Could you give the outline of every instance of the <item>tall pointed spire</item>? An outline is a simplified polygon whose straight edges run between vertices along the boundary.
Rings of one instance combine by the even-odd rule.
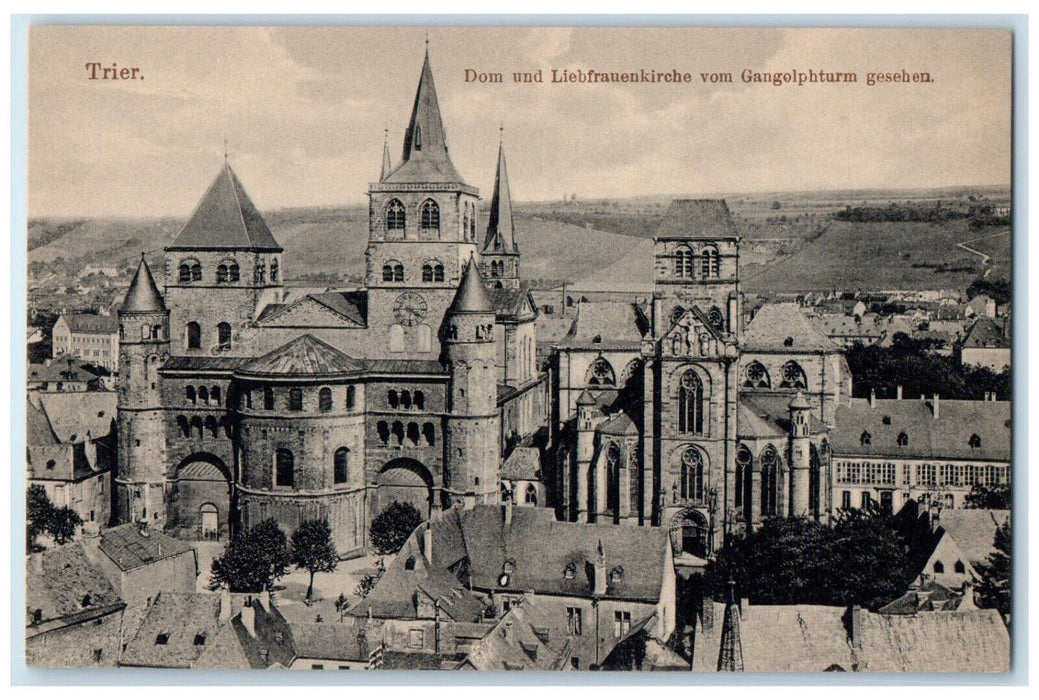
[[[142,253],[140,262],[124,298],[121,312],[143,312],[162,311],[166,309],[160,292]]]
[[[731,579],[728,584],[729,591],[724,616],[717,671],[743,672],[744,670],[740,629],[740,610],[735,600],[735,584]]]
[[[486,235],[483,247],[484,252],[519,253],[515,239],[510,190],[507,172],[503,138],[499,145],[499,150],[495,184],[491,202]]]
[[[388,141],[388,129],[386,129],[384,136],[384,145],[382,161],[382,167],[380,177],[380,181],[384,181],[391,171],[391,160]]]

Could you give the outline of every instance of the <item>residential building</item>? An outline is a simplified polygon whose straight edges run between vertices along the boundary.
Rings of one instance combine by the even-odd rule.
[[[104,367],[114,372],[118,371],[119,351],[119,324],[116,318],[110,315],[79,313],[62,313],[52,329],[52,358],[56,359],[68,356],[74,356],[92,364]]]

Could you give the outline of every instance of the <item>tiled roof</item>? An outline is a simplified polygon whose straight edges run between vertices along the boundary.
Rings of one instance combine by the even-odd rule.
[[[971,327],[963,343],[963,348],[1011,348],[1010,339],[1004,332],[1000,322],[989,318],[981,318]]]
[[[971,563],[987,563],[988,556],[996,551],[993,544],[997,528],[1010,520],[1010,510],[970,509],[942,509],[939,519],[940,527],[950,535]]]
[[[516,447],[505,461],[502,467],[502,479],[511,480],[540,480],[541,474],[540,454],[537,448],[529,447]]]
[[[569,666],[570,642],[567,636],[559,631],[559,622],[527,596],[518,605],[514,605],[479,642],[473,645],[461,667],[487,671],[510,671],[514,670],[539,671],[567,670]]]
[[[121,665],[160,668],[189,668],[202,656],[210,639],[214,638],[221,625],[219,620],[220,596],[215,594],[189,593],[174,593],[163,591],[158,594],[149,608],[139,629],[127,644],[120,661]],[[196,644],[197,640],[204,639],[206,643]]]
[[[535,314],[534,305],[528,301],[529,291],[525,288],[514,289],[502,288],[492,288],[487,290],[493,308],[499,318],[533,318]]]
[[[282,250],[258,210],[250,199],[230,166],[225,163],[195,209],[187,223],[168,249],[246,249],[278,252]]]
[[[779,350],[793,353],[809,351],[835,351],[839,347],[817,328],[804,314],[795,303],[770,303],[762,306],[746,328],[743,339],[744,351],[767,350]]]
[[[638,434],[638,428],[632,419],[626,413],[619,413],[596,426],[596,431],[601,434],[618,436]]]
[[[46,446],[60,446],[61,442],[55,434],[44,412],[32,403],[26,403],[27,429],[27,445],[31,447]]]
[[[879,613],[884,615],[901,614],[914,614],[920,612],[950,610],[954,610],[959,607],[963,599],[961,594],[933,580],[927,580],[922,585],[907,592],[903,595],[878,609]]]
[[[1010,402],[938,399],[938,419],[933,416],[934,399],[918,400],[877,399],[873,407],[868,399],[849,399],[837,406],[835,414],[835,426],[831,432],[831,445],[835,456],[852,455],[926,458],[943,458],[1009,461],[1011,453]],[[904,432],[909,442],[904,448],[898,445],[898,436]],[[969,442],[973,434],[981,439],[980,447],[972,448]],[[864,431],[870,435],[870,444],[861,444]]]
[[[151,271],[142,254],[141,260],[124,298],[120,311],[124,313],[129,312],[148,312],[165,310],[164,302],[153,277]]]
[[[886,615],[862,612],[861,650],[857,650],[860,671],[879,672],[918,672],[993,673],[1010,671],[1010,639],[1008,630],[996,609],[975,609],[963,611],[922,612],[915,615]]]
[[[41,623],[33,627],[40,630],[52,628],[54,622],[60,620],[72,622],[82,618],[88,618],[124,606],[123,602],[108,580],[88,559],[81,543],[76,542],[30,556],[26,564],[26,590],[27,628],[31,624],[34,610],[41,610]],[[43,569],[38,571],[36,561]]]
[[[226,372],[234,370],[252,359],[247,357],[211,356],[194,355],[192,356],[173,356],[163,365],[162,369],[172,371],[219,371]]]
[[[559,347],[569,348],[638,349],[648,327],[637,305],[631,302],[599,301],[581,301],[578,305],[575,318],[567,335],[559,342]]]
[[[664,215],[655,233],[657,238],[717,238],[738,236],[737,230],[726,202],[720,199],[678,199],[672,201]]]
[[[289,623],[296,656],[300,658],[367,662],[371,652],[381,644],[383,639],[383,625],[381,621],[370,622],[364,618],[347,617],[344,622],[324,623]],[[366,643],[366,648],[362,648],[360,643],[362,632]]]
[[[67,356],[52,361],[49,365],[31,364],[28,369],[27,376],[27,382],[79,382],[88,383],[95,380],[100,376],[89,369],[81,360],[74,358],[70,369]]]
[[[63,443],[74,442],[81,442],[87,439],[97,440],[112,433],[113,425],[117,412],[117,397],[115,392],[101,391],[41,393],[39,397],[41,406],[55,434]]]
[[[787,437],[790,433],[789,407],[791,403],[791,396],[761,395],[745,392],[740,395],[737,410],[738,437],[751,439],[760,438]],[[825,431],[825,426],[814,414],[809,413],[809,430],[813,435]]]
[[[446,369],[438,360],[374,359],[366,361],[366,366],[369,374],[390,375],[434,375],[439,376],[448,374]]]
[[[100,531],[100,549],[121,571],[127,571],[193,551],[193,547],[186,542],[168,536],[153,528],[142,529],[138,524],[129,523]]]
[[[256,359],[249,362],[238,368],[237,372],[244,375],[312,377],[359,373],[364,370],[364,364],[340,351],[310,334],[305,334]]]
[[[102,334],[108,334],[113,335],[118,333],[118,321],[116,317],[84,313],[74,313],[63,316],[71,331],[75,333]]]
[[[493,312],[494,308],[486,290],[479,268],[474,259],[470,259],[466,266],[459,286],[446,314],[469,313],[488,313]]]

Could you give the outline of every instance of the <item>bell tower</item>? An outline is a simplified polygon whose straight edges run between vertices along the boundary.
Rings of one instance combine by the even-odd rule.
[[[481,253],[481,269],[492,287],[518,289],[520,285],[520,253],[516,242],[509,184],[503,143],[500,142],[497,169],[486,233]]]

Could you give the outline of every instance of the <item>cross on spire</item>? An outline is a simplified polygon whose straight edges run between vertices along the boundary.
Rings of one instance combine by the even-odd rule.
[[[225,164],[228,162],[228,144],[229,142],[227,137],[225,135],[224,140],[224,154],[223,152]]]

